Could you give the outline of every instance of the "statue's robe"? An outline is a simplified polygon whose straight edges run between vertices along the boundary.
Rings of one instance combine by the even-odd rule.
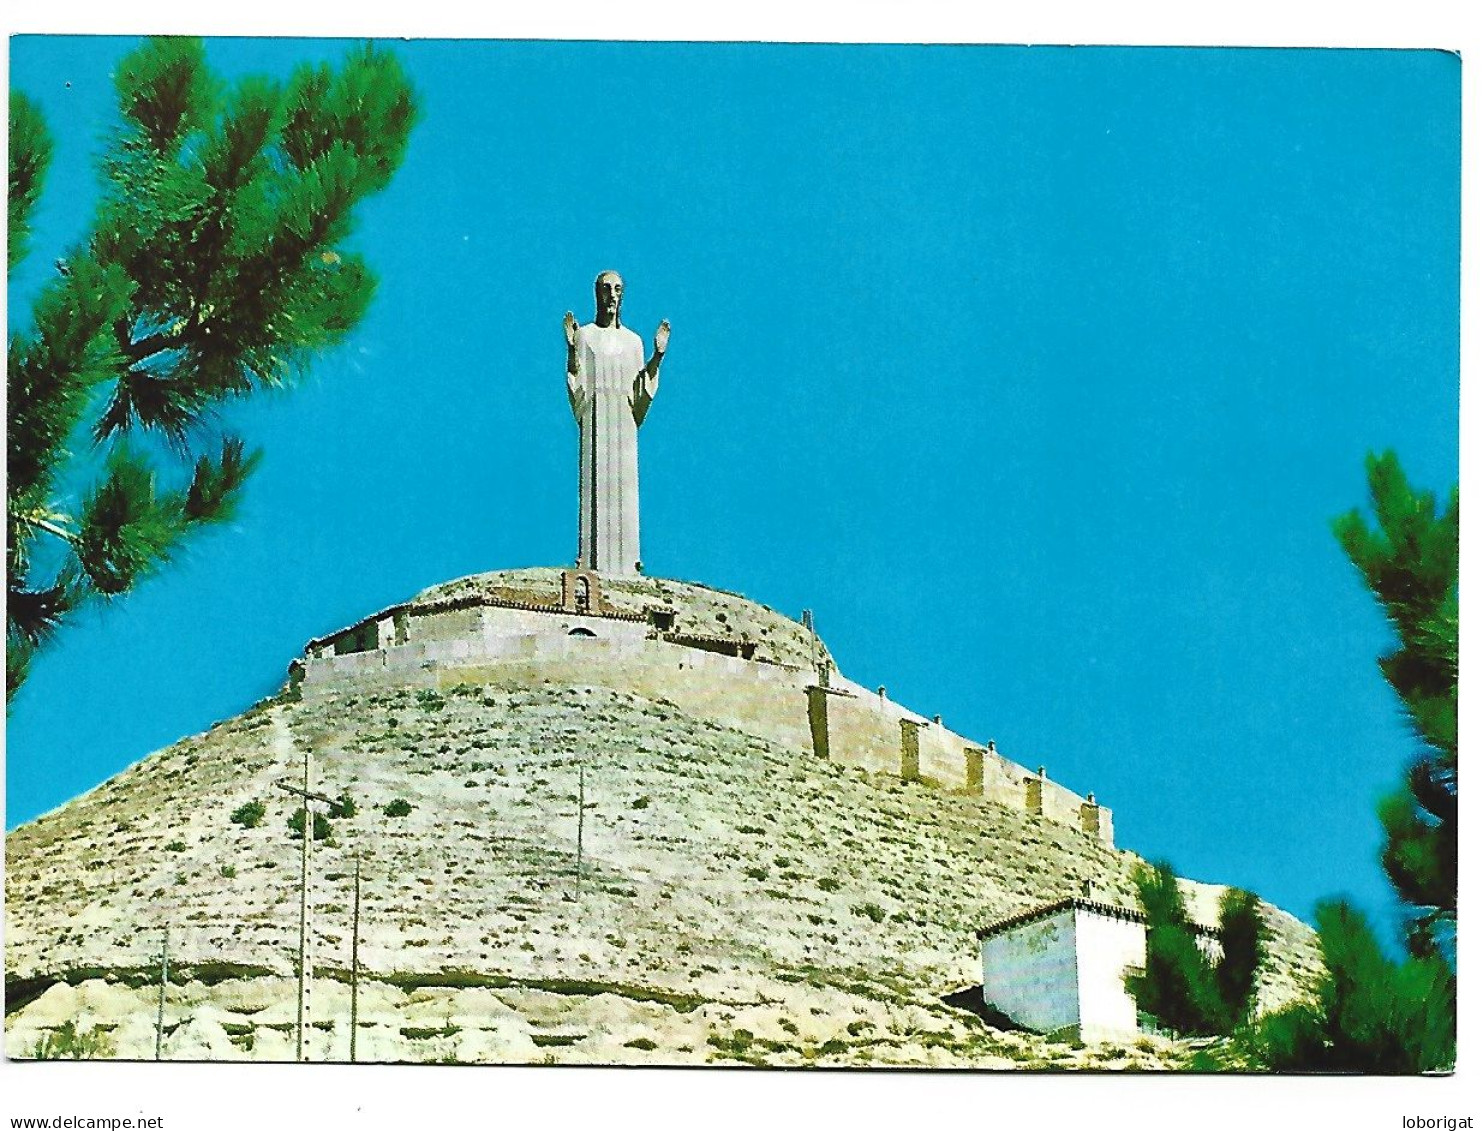
[[[626,327],[588,324],[578,327],[577,374],[568,374],[568,395],[579,430],[579,567],[616,575],[634,575],[640,571],[637,432],[657,391],[658,378],[647,375],[641,339]]]

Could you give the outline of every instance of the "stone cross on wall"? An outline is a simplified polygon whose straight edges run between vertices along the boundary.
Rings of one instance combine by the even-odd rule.
[[[615,271],[604,271],[595,281],[596,312],[592,324],[579,325],[570,310],[565,315],[568,396],[579,431],[579,536],[578,567],[609,574],[634,575],[640,572],[637,433],[657,392],[660,367],[668,345],[670,324],[662,320],[654,337],[652,354],[645,362],[641,338],[621,324],[623,281]]]

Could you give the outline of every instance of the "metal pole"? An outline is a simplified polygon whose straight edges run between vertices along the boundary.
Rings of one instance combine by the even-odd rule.
[[[157,1011],[157,1026],[154,1057],[157,1062],[162,1059],[163,1022],[166,991],[166,986],[168,979],[168,959],[169,927],[166,923],[163,934],[161,955],[160,978]]]
[[[579,894],[581,885],[582,871],[583,832],[585,813],[585,795],[584,766],[579,763],[578,823],[576,853],[576,886]]]
[[[306,747],[303,752],[304,760],[302,789],[280,781],[277,786],[287,792],[300,796],[301,838],[300,917],[298,968],[298,1009],[296,1059],[303,1062],[306,1027],[309,1013],[309,993],[312,980],[312,963],[308,917],[308,898],[310,843],[313,837],[313,816],[309,806],[312,799],[333,806],[333,798],[310,792],[311,772],[310,750]]]
[[[308,1006],[308,886],[310,845],[313,835],[312,815],[309,807],[310,775],[310,753],[307,744],[304,750],[303,777],[301,812],[303,819],[301,850],[301,880],[296,1059],[303,1063]]]
[[[355,863],[352,941],[352,960],[350,998],[350,1052],[349,1057],[351,1064],[356,1061],[356,1045],[358,1025],[358,952],[361,887],[361,863],[358,854]]]

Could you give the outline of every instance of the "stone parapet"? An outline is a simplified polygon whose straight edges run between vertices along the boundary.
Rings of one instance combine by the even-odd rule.
[[[617,579],[576,570],[537,572],[527,589],[484,580],[488,576],[525,581],[524,573],[475,577],[425,592],[411,602],[389,607],[338,633],[313,641],[291,672],[290,683],[303,696],[343,690],[349,685],[446,687],[461,682],[549,681],[600,685],[672,701],[689,713],[834,761],[967,793],[1080,830],[1104,845],[1112,846],[1111,811],[1000,755],[991,739],[985,746],[950,730],[939,716],[928,718],[839,675],[813,631],[800,625],[778,627],[778,615],[719,591],[702,591],[698,606],[683,601],[698,588],[648,579]],[[771,641],[687,630],[705,619],[722,627],[745,625]],[[793,664],[779,658],[794,655],[817,663]]]

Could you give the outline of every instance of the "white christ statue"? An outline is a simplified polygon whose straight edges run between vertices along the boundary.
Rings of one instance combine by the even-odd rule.
[[[645,362],[641,338],[620,323],[624,281],[615,271],[604,271],[595,281],[596,311],[593,323],[579,326],[570,310],[565,315],[568,396],[579,430],[579,567],[609,574],[632,575],[640,573],[637,433],[657,392],[660,366],[669,341],[670,323],[662,320],[655,335],[651,357]]]

